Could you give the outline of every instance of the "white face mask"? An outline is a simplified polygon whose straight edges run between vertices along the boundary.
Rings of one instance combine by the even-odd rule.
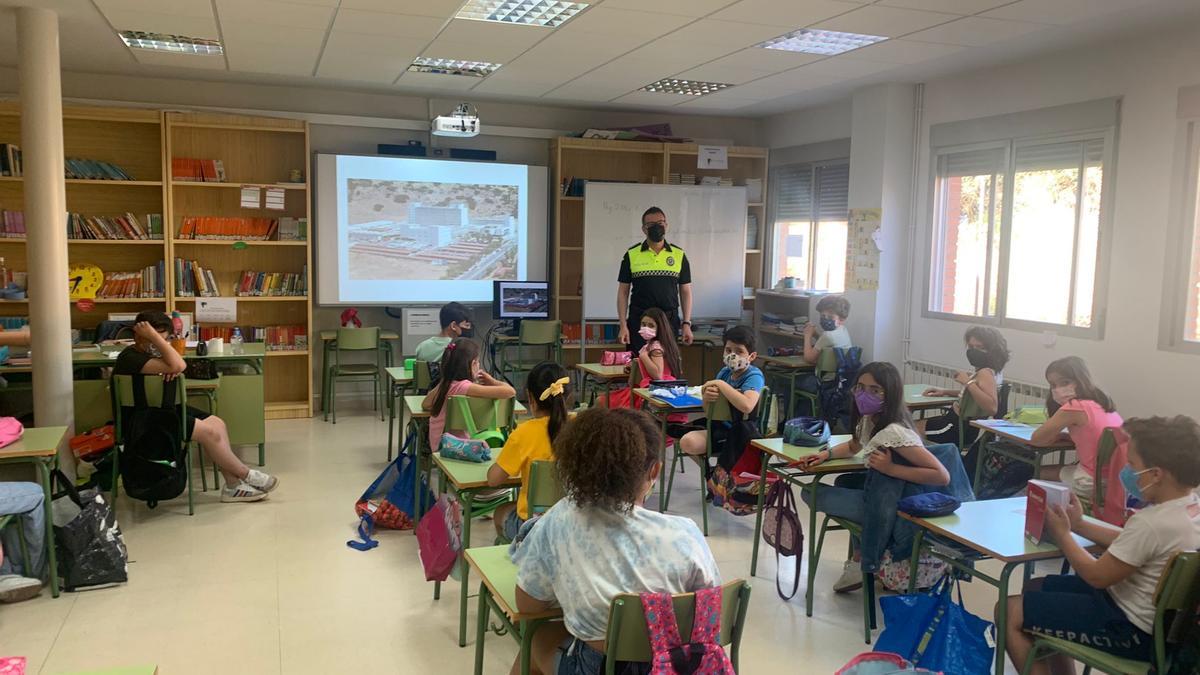
[[[732,352],[729,352],[724,355],[724,362],[732,371],[737,372],[743,370],[749,366],[750,362],[749,357]]]

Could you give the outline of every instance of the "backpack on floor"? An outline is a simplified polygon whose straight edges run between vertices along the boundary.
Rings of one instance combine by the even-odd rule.
[[[463,548],[463,543],[461,538],[463,517],[462,508],[458,501],[448,495],[442,495],[432,509],[425,513],[416,529],[419,557],[423,567],[427,581],[445,581],[454,568]]]
[[[132,382],[134,409],[128,416],[128,422],[123,431],[124,441],[120,454],[120,473],[125,492],[129,497],[146,502],[151,509],[161,501],[176,498],[186,489],[188,476],[188,459],[186,445],[181,437],[179,411],[176,405],[176,385],[164,383],[161,406],[155,408],[148,405],[143,376],[134,376]]]
[[[801,559],[803,551],[803,532],[791,486],[786,481],[780,480],[771,485],[763,506],[762,523],[762,534],[764,541],[776,551],[777,565],[776,591],[782,599],[789,600],[797,594],[800,578]],[[782,590],[779,577],[779,557],[796,557],[792,591],[786,595]]]
[[[416,499],[413,494],[417,479],[418,464],[414,456],[419,444],[415,432],[409,434],[400,453],[362,494],[353,506],[360,520],[357,530],[360,540],[347,540],[347,546],[363,552],[376,547],[379,543],[370,536],[378,528],[401,530],[412,530],[415,526],[414,518]],[[434,501],[423,475],[420,480],[420,512],[428,511]],[[411,452],[405,452],[403,448],[408,448]]]
[[[664,593],[641,593],[640,597],[647,625],[652,656],[650,675],[734,675],[734,670],[728,656],[719,643],[722,596],[722,588],[706,588],[695,592],[695,609],[691,636],[689,643],[684,643],[679,632],[671,594]]]
[[[888,652],[867,652],[857,656],[834,674],[837,675],[896,675],[904,673],[924,673],[932,675],[941,675],[925,669],[917,667],[899,655]]]

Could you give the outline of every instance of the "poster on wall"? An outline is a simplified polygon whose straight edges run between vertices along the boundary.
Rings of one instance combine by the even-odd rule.
[[[877,290],[879,286],[880,249],[878,245],[882,212],[880,208],[851,208],[848,214],[848,230],[845,286],[849,290]]]

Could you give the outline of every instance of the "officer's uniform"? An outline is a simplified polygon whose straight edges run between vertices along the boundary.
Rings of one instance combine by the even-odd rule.
[[[644,342],[638,333],[642,314],[645,310],[656,307],[665,312],[676,335],[680,332],[681,320],[679,313],[679,285],[691,283],[690,265],[682,248],[665,241],[662,250],[657,253],[644,241],[627,249],[622,260],[617,282],[631,284],[631,294],[628,316],[626,320],[630,336],[630,349],[636,357]]]

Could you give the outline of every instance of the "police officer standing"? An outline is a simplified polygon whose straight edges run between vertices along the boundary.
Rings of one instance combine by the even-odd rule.
[[[666,242],[668,223],[664,212],[659,207],[651,207],[642,214],[642,230],[646,237],[644,241],[629,248],[623,257],[618,277],[618,291],[617,298],[618,316],[625,316],[627,321],[620,327],[619,339],[621,343],[628,344],[635,357],[644,343],[638,332],[641,315],[645,310],[656,307],[665,312],[677,334],[682,330],[683,343],[691,345],[693,339],[691,325],[692,298],[690,265],[683,250]],[[682,321],[679,312],[682,307]]]

